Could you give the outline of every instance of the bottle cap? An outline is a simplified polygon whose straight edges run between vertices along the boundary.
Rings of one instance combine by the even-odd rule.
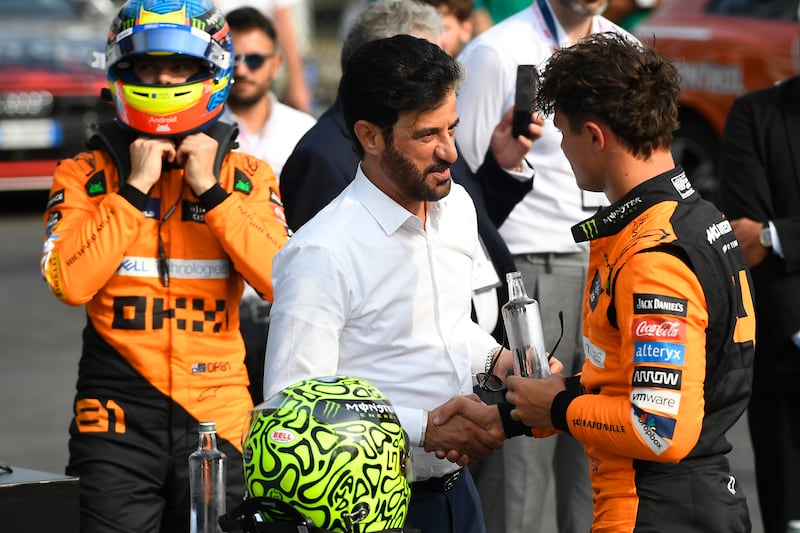
[[[216,432],[216,427],[215,422],[211,421],[208,421],[204,422],[200,422],[199,425],[199,432],[202,433],[207,433]]]

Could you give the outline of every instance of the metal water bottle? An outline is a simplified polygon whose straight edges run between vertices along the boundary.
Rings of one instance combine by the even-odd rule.
[[[509,300],[502,308],[502,315],[510,349],[512,353],[514,374],[525,377],[542,378],[549,376],[550,372],[549,364],[544,346],[541,318],[538,302],[526,294],[521,272],[511,272],[506,274],[506,278],[508,286]]]
[[[199,442],[197,450],[189,455],[190,503],[190,533],[221,533],[222,531],[218,523],[219,516],[225,514],[226,508],[225,500],[226,494],[226,455],[218,449],[215,422],[199,422]]]

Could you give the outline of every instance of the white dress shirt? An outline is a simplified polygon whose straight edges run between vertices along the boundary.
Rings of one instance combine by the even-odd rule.
[[[517,65],[533,64],[541,71],[554,50],[572,44],[545,0],[535,0],[530,7],[506,19],[473,39],[462,52],[458,59],[467,67],[467,77],[459,92],[457,103],[460,121],[456,134],[460,152],[474,172],[480,165],[489,146],[492,131],[506,110],[514,104]],[[526,158],[536,170],[535,187],[517,204],[499,230],[512,254],[541,253],[572,253],[588,250],[588,243],[575,244],[570,230],[571,226],[593,214],[599,205],[609,205],[603,193],[584,192],[578,188],[570,165],[560,147],[561,135],[550,117],[546,117],[543,136],[534,142]],[[595,16],[592,32],[617,31],[629,35],[626,31],[601,16]],[[552,19],[557,37],[548,28],[548,15]]]
[[[269,97],[271,101],[271,111],[268,120],[258,132],[250,133],[231,109],[227,105],[222,119],[239,125],[239,134],[237,138],[239,145],[238,150],[267,161],[278,179],[285,163],[297,143],[316,122],[316,118],[312,115],[295,109],[280,102],[274,93],[269,92]]]
[[[472,271],[478,245],[475,209],[471,199],[463,188],[453,182],[450,194],[439,202],[428,202],[426,225],[369,182],[359,166],[355,179],[340,195],[295,233],[273,261],[274,300],[266,356],[264,394],[267,399],[284,387],[305,378],[332,375],[360,377],[372,381],[392,403],[413,446],[420,442],[423,416],[452,397],[472,393],[472,374],[483,370],[486,356],[497,342],[470,319]],[[412,455],[416,479],[441,476],[456,469],[456,465],[414,447]]]

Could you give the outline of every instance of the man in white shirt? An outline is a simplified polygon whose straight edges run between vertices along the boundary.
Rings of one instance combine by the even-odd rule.
[[[281,59],[276,31],[270,19],[253,7],[241,7],[231,11],[226,15],[231,31],[236,62],[233,83],[222,120],[237,123],[239,127],[238,150],[246,152],[268,162],[278,179],[284,164],[299,140],[317,122],[313,116],[279,102],[272,90],[272,85],[281,65]],[[246,363],[250,380],[250,392],[255,404],[262,402],[263,361],[269,325],[270,303],[264,300],[251,286],[246,284],[240,305],[240,329],[246,345]]]
[[[526,158],[537,170],[536,185],[514,208],[500,229],[530,296],[537,299],[541,307],[545,340],[551,342],[560,336],[558,312],[564,310],[564,332],[558,355],[569,374],[579,371],[583,363],[580,319],[588,256],[587,243],[575,244],[570,230],[571,226],[588,217],[608,200],[601,194],[582,191],[577,186],[570,164],[560,149],[561,136],[550,117],[545,117],[542,137],[534,141]],[[606,8],[608,0],[534,0],[529,7],[506,19],[474,38],[458,58],[467,66],[468,76],[459,92],[458,109],[462,120],[456,136],[462,154],[473,171],[482,163],[494,126],[506,110],[514,104],[517,65],[534,65],[541,70],[553,51],[573,44],[591,33],[609,31],[626,32],[600,15]],[[556,514],[560,533],[584,533],[591,528],[592,508],[588,463],[580,443],[565,433],[553,440],[512,439],[499,455],[475,466],[476,481],[482,496],[505,494],[498,499],[505,504],[484,507],[488,529],[500,533],[541,532],[548,487],[555,484]]]
[[[479,247],[474,204],[465,190],[451,180],[450,167],[457,158],[454,131],[457,124],[456,91],[463,77],[461,66],[436,45],[406,34],[365,43],[349,59],[338,89],[345,118],[361,160],[354,180],[342,193],[297,231],[274,261],[275,298],[266,357],[264,392],[266,398],[302,378],[339,374],[369,379],[391,400],[411,442],[414,476],[408,526],[430,533],[468,533],[485,531],[479,498],[468,470],[458,468],[503,446],[504,430],[498,409],[471,399],[472,375],[485,369],[487,359],[500,349],[495,339],[470,319],[472,273]],[[461,415],[437,426],[436,413],[448,402],[459,402]]]
[[[316,119],[311,115],[279,102],[271,88],[282,63],[276,32],[272,22],[257,9],[250,7],[241,7],[230,12],[226,15],[231,31],[236,61],[233,84],[228,98],[225,119],[239,124],[239,149],[268,161],[279,180],[283,165],[299,140],[315,123]]]

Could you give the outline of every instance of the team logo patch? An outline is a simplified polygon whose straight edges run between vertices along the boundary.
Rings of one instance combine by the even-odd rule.
[[[597,270],[594,275],[590,286],[589,295],[589,302],[590,308],[594,311],[598,304],[600,295],[602,294],[602,284],[600,276],[599,270]]]
[[[632,336],[634,340],[659,341],[686,341],[686,326],[684,321],[679,319],[668,319],[656,317],[635,318],[632,325]]]
[[[675,420],[670,418],[660,416],[645,412],[633,405],[632,410],[632,422],[635,429],[654,454],[659,455],[669,448],[672,445],[664,438],[671,438],[674,433]]]
[[[198,203],[184,200],[181,207],[182,215],[182,220],[192,222],[204,223],[204,219],[205,209]]]
[[[234,190],[248,195],[252,192],[253,185],[250,179],[240,169],[236,168],[234,174]]]
[[[687,316],[687,300],[670,296],[654,294],[642,294],[634,293],[634,314],[666,314],[678,316]]]
[[[107,192],[105,173],[102,171],[95,173],[86,183],[85,186],[88,196],[92,197],[104,194]]]
[[[646,411],[634,406],[633,409],[633,414],[640,423],[646,425],[651,428],[660,436],[665,438],[672,439],[674,435],[676,420],[670,417],[662,416]]]
[[[693,186],[683,171],[678,176],[676,176],[671,179],[673,186],[682,198],[685,199],[693,194],[694,192]]]
[[[49,236],[55,228],[57,224],[61,219],[62,215],[60,211],[53,211],[48,217],[45,233],[46,236]]]
[[[683,365],[685,353],[685,345],[660,342],[636,342],[634,345],[634,356],[633,361],[637,363],[665,363],[675,365]]]
[[[146,218],[151,219],[159,220],[161,218],[160,213],[160,207],[161,203],[159,198],[154,198],[148,197],[146,200],[142,211]]]
[[[45,210],[48,210],[55,206],[60,204],[64,202],[65,198],[65,189],[61,189],[56,191],[51,195],[45,208]]]
[[[591,363],[600,368],[605,368],[606,351],[592,343],[586,336],[583,336],[583,341],[584,355]]]
[[[642,365],[634,368],[631,385],[634,387],[657,387],[676,390],[680,390],[682,381],[682,370]]]
[[[632,404],[645,410],[651,411],[655,411],[672,415],[677,415],[679,410],[681,395],[679,392],[648,388],[634,388],[631,392],[631,400]]]

